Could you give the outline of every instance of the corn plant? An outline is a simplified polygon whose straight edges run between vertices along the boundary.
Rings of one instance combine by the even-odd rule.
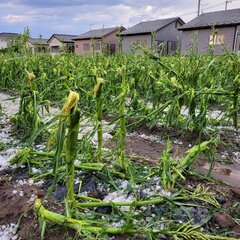
[[[66,102],[63,108],[64,117],[67,122],[68,125],[65,146],[66,159],[67,171],[67,178],[66,185],[68,190],[67,199],[70,203],[73,202],[74,198],[74,162],[76,158],[77,150],[77,142],[79,129],[80,113],[78,109],[77,108],[77,104],[79,100],[79,95],[75,92],[70,92],[70,93]]]
[[[67,185],[67,201],[69,208],[68,210],[67,208],[67,215],[70,216],[72,215],[71,210],[71,204],[73,203],[74,199],[74,171],[75,167],[74,162],[76,158],[77,154],[77,142],[79,129],[80,111],[76,109],[72,109],[69,118],[69,125],[68,132],[66,138],[66,151],[65,149],[66,154],[67,174],[66,187]]]
[[[97,162],[100,162],[102,149],[103,140],[102,121],[103,102],[102,95],[102,87],[104,83],[104,80],[101,78],[97,78],[97,82],[94,88],[94,96],[96,100],[96,127],[98,143],[97,150],[96,158]]]
[[[173,159],[169,154],[169,153],[171,149],[170,140],[168,140],[167,147],[163,152],[163,153],[159,161],[159,172],[161,180],[161,182],[164,188],[168,190],[172,190],[174,188],[176,181],[179,177],[185,180],[186,178],[184,175],[184,171],[193,164],[193,163],[201,153],[210,149],[213,142],[212,140],[206,141],[196,145],[187,151],[185,156],[178,160]]]
[[[16,127],[23,130],[23,137],[24,139],[29,138],[35,134],[43,124],[40,115],[42,107],[44,107],[48,110],[48,102],[43,100],[38,91],[37,90],[37,84],[35,75],[31,72],[26,71],[27,73],[27,83],[21,94],[20,104],[18,113],[11,119],[16,123]]]
[[[53,169],[54,181],[52,185],[49,189],[49,193],[50,195],[58,181],[59,171],[59,164],[61,157],[63,150],[65,154],[66,170],[66,174],[67,178],[66,180],[67,192],[67,197],[66,201],[67,205],[66,210],[69,217],[72,213],[71,209],[71,205],[74,200],[74,162],[76,158],[77,152],[77,142],[79,129],[80,113],[77,108],[77,104],[79,100],[79,95],[75,92],[71,91],[62,109],[62,114],[60,118],[56,138],[56,148],[54,156],[54,165]]]
[[[226,71],[227,71],[229,75],[228,76],[231,80],[232,81],[231,88],[233,89],[229,89],[232,91],[232,107],[233,111],[232,114],[233,124],[236,129],[238,128],[238,118],[239,106],[239,102],[240,82],[240,76],[239,72],[240,64],[239,56],[236,55],[238,54],[228,52],[226,56],[225,62],[226,60],[227,62],[227,66]]]
[[[126,159],[125,150],[126,130],[126,125],[125,121],[126,115],[125,111],[126,99],[129,89],[129,87],[126,81],[126,66],[122,66],[122,67],[118,69],[118,74],[122,81],[121,84],[121,92],[119,96],[118,96],[116,100],[119,101],[119,123],[120,127],[118,131],[119,143],[119,148],[118,165],[124,170],[126,170]]]
[[[122,90],[118,87],[121,83],[121,79],[116,77],[116,72],[123,62],[128,62],[128,78],[130,103],[125,107],[127,112],[135,111],[135,117],[139,118],[143,117],[143,123],[150,123],[152,126],[157,120],[163,122],[165,126],[176,125],[184,129],[188,129],[199,132],[202,132],[210,122],[207,113],[211,104],[216,104],[221,107],[225,102],[225,116],[232,117],[235,127],[237,119],[237,110],[239,103],[237,74],[239,70],[239,56],[231,56],[227,54],[218,57],[208,56],[197,56],[194,52],[192,56],[173,56],[169,57],[149,55],[141,56],[134,54],[127,56],[120,54],[113,56],[96,55],[93,57],[84,57],[80,58],[70,54],[64,54],[54,57],[47,55],[38,54],[31,56],[17,56],[9,53],[3,56],[0,60],[0,86],[22,92],[25,86],[21,80],[24,76],[22,69],[28,69],[29,72],[34,72],[37,80],[37,89],[42,99],[47,99],[55,104],[60,105],[68,89],[74,89],[81,93],[81,109],[89,113],[93,111],[96,107],[92,98],[92,94],[89,90],[95,84],[97,76],[105,79],[108,84],[104,87],[103,111],[110,114],[117,115],[118,111],[114,104],[106,108],[107,102],[111,101],[112,96],[118,96]],[[175,101],[170,104],[168,108],[158,114],[157,119],[144,117],[142,116],[152,114],[159,106],[175,97]],[[186,107],[189,111],[187,117],[183,119],[180,113],[182,107]],[[226,65],[222,64],[224,61]]]

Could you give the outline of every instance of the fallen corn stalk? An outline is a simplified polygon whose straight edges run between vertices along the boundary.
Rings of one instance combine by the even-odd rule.
[[[101,171],[104,167],[105,165],[101,163],[85,163],[81,164],[75,164],[75,168],[78,169],[84,170],[97,171]],[[51,171],[47,172],[33,178],[32,177],[33,181],[34,181],[45,178],[55,175],[54,174],[52,169]],[[64,166],[58,168],[58,172],[62,172],[65,171],[66,167]]]
[[[35,213],[40,219],[47,220],[53,223],[66,226],[67,227],[75,230],[79,233],[83,231],[88,231],[92,233],[99,234],[103,233],[116,234],[162,234],[174,237],[174,239],[179,239],[198,240],[196,239],[203,240],[237,240],[233,238],[218,236],[214,236],[201,232],[201,229],[197,226],[192,226],[189,222],[178,225],[172,228],[162,229],[160,230],[156,229],[136,228],[138,229],[132,228],[121,227],[123,228],[104,227],[107,225],[107,222],[96,221],[80,220],[75,219],[67,217],[62,215],[48,210],[44,208],[40,199],[37,199],[34,204],[34,209]]]

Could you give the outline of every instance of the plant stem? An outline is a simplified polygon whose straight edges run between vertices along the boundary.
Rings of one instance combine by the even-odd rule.
[[[166,201],[166,197],[160,197],[162,198],[158,198],[149,200],[141,201],[123,202],[93,202],[77,203],[77,206],[80,207],[103,207],[120,206],[129,206],[133,205],[138,206],[149,205],[154,204],[158,204]]]
[[[97,133],[98,139],[97,137],[98,141],[97,154],[96,160],[97,158],[97,162],[100,162],[101,158],[102,146],[103,142],[103,138],[102,121],[102,100],[101,96],[100,96],[96,98],[97,117]]]
[[[94,225],[102,223],[100,222],[85,220],[79,220],[63,216],[63,215],[50,211],[44,208],[42,204],[40,199],[37,199],[34,204],[34,210],[38,217],[39,217],[60,225],[64,225],[70,228],[74,229],[79,233],[85,230],[94,233],[98,233],[121,234],[127,233],[132,234],[136,233],[140,234],[153,233],[165,234],[171,236],[186,236],[186,234],[192,235],[196,237],[199,236],[203,239],[222,240],[236,240],[235,238],[231,238],[219,236],[215,236],[202,233],[197,231],[199,227],[192,227],[192,231],[186,231],[191,227],[187,226],[184,230],[184,226],[180,225],[178,226],[178,230],[174,230],[166,228],[161,230],[155,229],[149,229],[141,228],[143,229],[125,228],[127,227],[117,228],[93,226]]]
[[[34,208],[35,212],[38,216],[48,220],[55,223],[62,225],[66,225],[66,226],[76,230],[76,231],[81,232],[82,230],[86,230],[95,233],[102,233],[102,232],[114,234],[129,233],[140,233],[144,231],[134,229],[112,228],[103,228],[95,226],[91,226],[90,224],[93,223],[97,223],[93,221],[88,221],[78,220],[68,217],[66,217],[62,215],[48,210],[44,208],[42,204],[40,199],[35,200]]]
[[[102,93],[102,87],[104,83],[104,80],[101,78],[97,78],[97,83],[94,88],[94,94],[96,101],[96,118],[97,116],[96,123],[96,127],[98,140],[98,144],[96,157],[96,161],[99,162],[100,162],[101,158],[102,147],[103,141],[102,120],[102,110],[103,106]]]
[[[239,103],[238,99],[239,93],[239,88],[237,87],[234,92],[233,99],[233,109],[234,107],[233,122],[234,126],[237,130],[238,126],[238,115]]]
[[[80,123],[79,125],[80,117],[80,112],[81,111],[77,110],[71,113],[69,119],[70,120],[67,137],[66,138],[66,153],[67,173],[67,182],[66,184],[68,192],[67,195],[67,200],[71,202],[74,201],[74,162],[76,158],[77,152],[77,142],[79,129]]]
[[[125,148],[126,132],[126,128],[125,111],[126,99],[128,90],[128,86],[126,82],[126,68],[124,65],[121,69],[121,73],[122,83],[121,82],[122,93],[120,96],[120,107],[119,111],[120,121],[120,127],[119,136],[120,140],[119,145],[120,156],[119,157],[120,167],[124,170],[126,170],[126,159]]]
[[[193,147],[187,151],[187,155],[181,159],[176,167],[176,168],[178,171],[178,173],[173,173],[172,178],[173,181],[177,181],[176,180],[183,171],[192,164],[200,153],[208,149],[211,144],[212,144],[212,140],[210,140],[208,141],[202,142],[202,143]]]

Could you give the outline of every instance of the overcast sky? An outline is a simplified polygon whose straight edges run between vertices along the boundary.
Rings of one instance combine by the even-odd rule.
[[[26,26],[29,27],[31,36],[36,37],[40,35],[47,38],[53,33],[80,34],[94,28],[110,27],[122,25],[127,28],[132,26],[140,21],[144,21],[179,16],[186,22],[196,17],[197,5],[198,0],[149,0],[62,0],[0,0],[0,32],[16,32],[21,33]],[[203,12],[207,12],[221,10],[225,9],[225,0],[202,0],[201,8]],[[232,0],[228,5],[228,9],[240,8],[240,0]]]

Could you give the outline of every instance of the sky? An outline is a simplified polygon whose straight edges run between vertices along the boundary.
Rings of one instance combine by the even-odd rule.
[[[0,32],[14,32],[21,33],[27,26],[30,30],[30,34],[33,38],[41,36],[48,39],[53,33],[70,34],[78,35],[91,29],[112,27],[122,25],[128,28],[142,21],[146,21],[164,18],[175,17],[180,16],[186,23],[197,16],[197,10],[198,0],[122,0],[35,0],[0,0]],[[209,12],[213,11],[224,10],[226,1],[222,0],[201,0],[201,12]],[[229,0],[228,9],[240,8],[240,0]]]

